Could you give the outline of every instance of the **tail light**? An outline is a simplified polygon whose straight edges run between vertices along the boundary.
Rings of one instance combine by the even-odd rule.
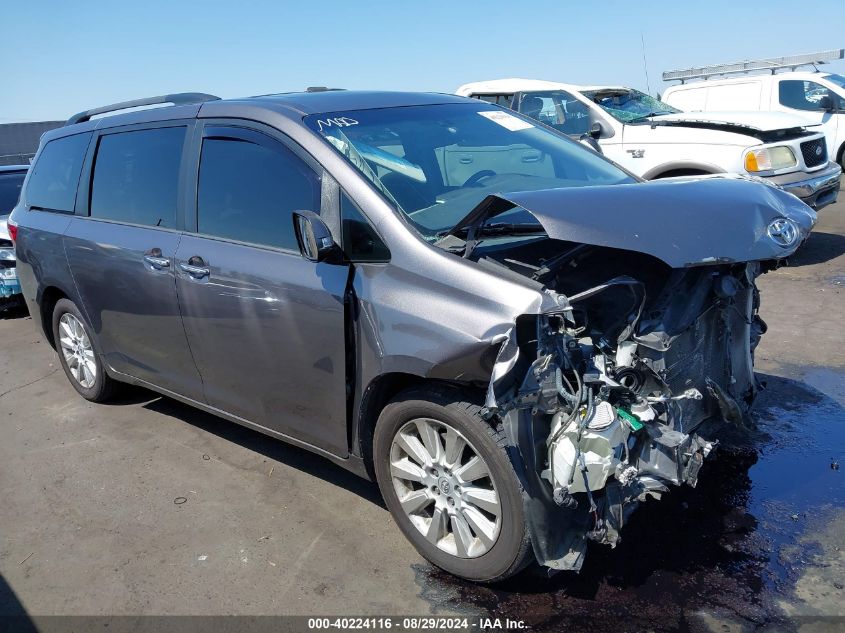
[[[18,230],[18,225],[10,219],[8,219],[7,224],[9,234],[12,242],[16,242]]]

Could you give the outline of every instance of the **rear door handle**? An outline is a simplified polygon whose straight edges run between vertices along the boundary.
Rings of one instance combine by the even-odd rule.
[[[161,270],[170,267],[170,259],[162,256],[162,252],[160,248],[152,248],[144,254],[144,261],[156,270]]]
[[[145,255],[144,260],[154,268],[159,270],[170,266],[170,262],[168,258]]]
[[[197,279],[201,279],[209,275],[209,269],[197,266],[195,266],[183,263],[180,263],[180,269]]]
[[[180,263],[179,265],[180,269],[195,279],[202,279],[209,276],[210,272],[209,268],[205,266],[204,260],[198,256],[191,256],[187,263]]]

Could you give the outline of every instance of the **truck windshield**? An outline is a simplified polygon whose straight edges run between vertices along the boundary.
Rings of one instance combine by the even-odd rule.
[[[586,90],[582,91],[583,95],[597,104],[605,110],[612,116],[621,122],[628,123],[658,115],[678,113],[679,110],[657,99],[637,90],[625,88]]]
[[[366,177],[424,238],[432,242],[454,226],[487,196],[492,193],[594,185],[608,185],[634,182],[634,178],[591,150],[524,117],[483,103],[459,103],[335,112],[307,116],[305,121]]]
[[[842,88],[845,88],[845,77],[837,74],[829,74],[824,76],[824,79]]]

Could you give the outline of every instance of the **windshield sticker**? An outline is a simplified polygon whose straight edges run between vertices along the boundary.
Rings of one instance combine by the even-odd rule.
[[[360,124],[357,120],[346,117],[336,117],[323,120],[317,120],[319,131],[322,132],[326,128],[330,128],[334,126],[339,127],[348,127]]]
[[[530,123],[503,111],[482,111],[477,113],[511,131],[518,131],[535,127]]]

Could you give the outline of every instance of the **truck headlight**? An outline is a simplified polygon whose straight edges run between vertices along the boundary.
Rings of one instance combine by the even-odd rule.
[[[795,155],[790,147],[784,146],[777,146],[766,148],[749,150],[745,156],[745,170],[752,173],[775,170],[797,166],[797,161]]]

